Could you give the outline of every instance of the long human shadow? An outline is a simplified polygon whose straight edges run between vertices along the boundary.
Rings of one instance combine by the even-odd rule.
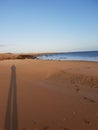
[[[12,65],[11,70],[11,75],[10,86],[8,95],[7,104],[5,118],[4,130],[18,130],[18,119],[17,104],[17,98],[16,83],[16,69],[15,65]]]

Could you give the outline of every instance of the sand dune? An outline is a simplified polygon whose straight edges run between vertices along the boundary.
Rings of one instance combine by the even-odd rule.
[[[10,53],[6,53],[4,54],[0,54],[0,60],[9,60],[22,59],[35,59],[37,54],[14,54]]]
[[[10,60],[0,61],[0,130],[57,130],[98,130],[98,63],[91,62],[59,61],[46,61],[26,59],[24,60]],[[14,69],[13,67],[14,64]]]

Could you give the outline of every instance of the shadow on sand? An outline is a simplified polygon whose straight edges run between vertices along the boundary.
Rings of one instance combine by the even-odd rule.
[[[18,130],[18,120],[17,113],[18,115],[17,110],[17,100],[16,85],[16,68],[14,64],[11,68],[11,75],[10,86],[8,95],[7,104],[5,118],[4,130]]]

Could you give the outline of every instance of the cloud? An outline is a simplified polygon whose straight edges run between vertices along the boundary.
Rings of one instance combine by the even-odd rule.
[[[0,47],[12,46],[16,44],[5,44],[7,45],[3,44],[0,44]]]
[[[0,47],[5,47],[5,45],[4,44],[0,44]]]

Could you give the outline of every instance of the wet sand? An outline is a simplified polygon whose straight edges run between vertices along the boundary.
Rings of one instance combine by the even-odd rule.
[[[0,130],[98,130],[98,63],[93,62],[61,61],[46,61],[26,59],[24,60],[10,60],[0,61]]]

